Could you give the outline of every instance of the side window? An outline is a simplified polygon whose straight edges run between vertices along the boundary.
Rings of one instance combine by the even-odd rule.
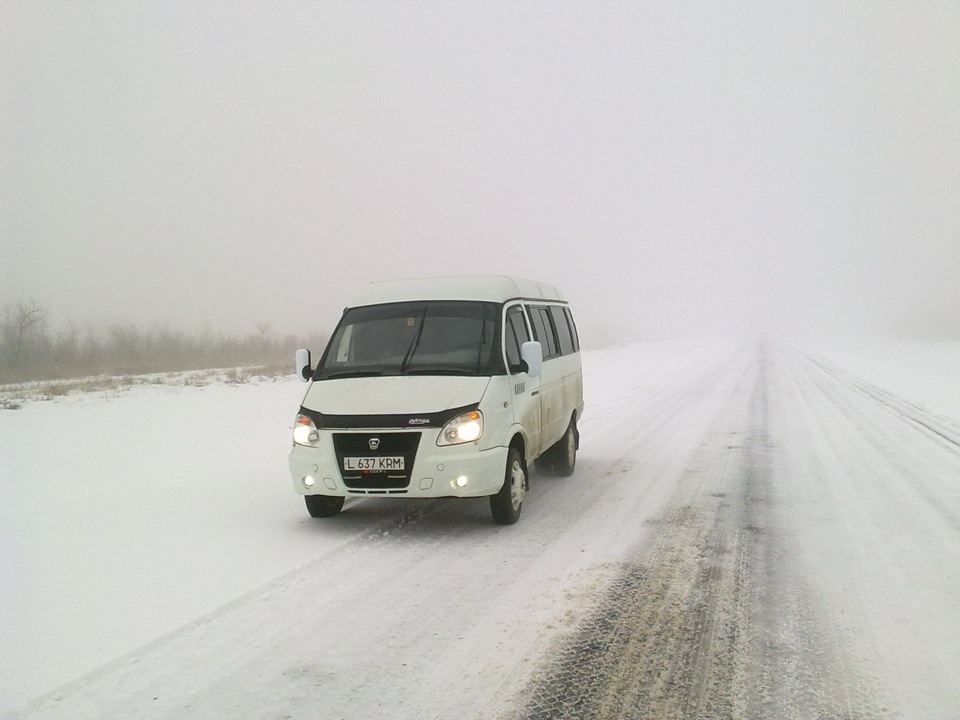
[[[559,342],[560,351],[563,356],[574,353],[574,344],[570,328],[567,322],[567,318],[562,307],[558,306],[550,306],[550,313],[556,329]]]
[[[544,354],[545,356],[547,351],[545,339],[546,333],[544,329],[542,319],[536,309],[528,306],[533,328],[533,339],[538,340],[543,346]]]
[[[577,329],[571,311],[569,307],[565,307],[564,311],[572,337],[574,349],[575,353],[580,350],[580,344]]]
[[[531,315],[534,327],[535,339],[539,341],[543,347],[543,354],[545,360],[560,355],[557,341],[550,316],[549,308],[542,306],[535,306],[530,308]]]
[[[529,340],[529,335],[523,315],[522,309],[518,306],[513,306],[507,312],[504,333],[504,341],[508,367],[512,371],[518,367],[521,361],[520,350],[521,345]]]

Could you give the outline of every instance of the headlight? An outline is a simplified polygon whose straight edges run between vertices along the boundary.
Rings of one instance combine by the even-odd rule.
[[[447,423],[443,428],[436,443],[441,446],[458,444],[476,441],[481,437],[483,430],[483,417],[479,411],[475,410],[460,415]]]
[[[293,440],[295,444],[311,447],[319,447],[319,433],[314,423],[310,417],[299,413],[296,417],[293,433]]]

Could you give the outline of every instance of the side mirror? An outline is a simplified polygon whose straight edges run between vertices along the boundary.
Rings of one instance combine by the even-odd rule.
[[[542,347],[540,343],[536,341],[526,341],[521,346],[521,358],[526,365],[528,374],[535,377],[540,375],[542,368],[543,360]]]
[[[309,350],[305,349],[298,349],[296,352],[296,365],[297,377],[303,382],[309,382],[315,370],[311,367],[311,354]]]

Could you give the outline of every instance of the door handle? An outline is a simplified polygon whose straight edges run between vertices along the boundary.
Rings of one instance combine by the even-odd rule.
[[[540,391],[532,391],[531,393],[531,397],[536,396],[538,395]]]

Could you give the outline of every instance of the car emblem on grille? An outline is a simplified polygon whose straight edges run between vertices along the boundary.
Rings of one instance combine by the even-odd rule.
[[[370,450],[377,450],[380,444],[380,439],[375,437],[369,439],[368,443]]]

